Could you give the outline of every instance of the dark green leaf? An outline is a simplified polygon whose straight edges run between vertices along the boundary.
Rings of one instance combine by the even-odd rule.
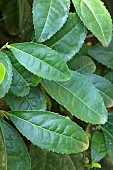
[[[105,75],[105,79],[106,78],[113,83],[113,71],[110,72]]]
[[[104,100],[105,106],[108,108],[113,107],[113,95],[112,88],[113,90],[113,85],[110,81],[105,78],[98,75],[92,74],[86,74],[85,76],[87,77],[90,82],[91,80],[92,85],[93,83],[97,89],[98,89],[102,96]]]
[[[89,55],[100,63],[101,63],[109,68],[113,69],[113,37],[112,40],[108,47],[106,48],[103,47],[100,43],[94,46],[89,49]]]
[[[109,13],[102,2],[100,1],[102,0],[72,0],[72,1],[79,16],[88,29],[94,34],[103,45],[104,46],[108,46],[111,40],[112,36],[112,21]]]
[[[70,120],[65,117],[61,116],[56,113],[49,112],[43,111],[14,111],[7,114],[7,115],[11,120],[20,132],[29,140],[35,145],[36,145],[44,149],[45,149],[59,153],[66,154],[81,152],[87,149],[88,147],[88,139],[81,127],[80,127],[76,124]]]
[[[32,87],[30,90],[29,94],[27,96],[20,98],[22,97],[18,97],[12,94],[13,93],[8,93],[6,96],[6,100],[8,105],[9,105],[12,110],[46,110],[46,100],[44,95],[40,89],[38,87],[34,88]]]
[[[4,52],[0,52],[0,62],[3,63],[3,64],[5,68],[5,76],[1,84],[0,85],[0,98],[4,97],[4,95],[8,92],[11,85],[12,77],[12,67],[10,61],[8,57]]]
[[[19,43],[13,44],[10,46],[13,53],[18,61],[27,69],[33,73],[40,76],[41,77],[51,80],[65,81],[69,79],[70,79],[71,75],[66,64],[60,55],[54,51],[50,48],[46,46],[45,45],[26,42],[27,43]]]
[[[51,48],[58,52],[65,60],[66,61],[70,60],[80,49],[82,46],[86,36],[87,30],[86,32],[86,28],[81,21],[77,15],[78,14],[72,13],[70,13],[67,21],[59,32],[56,33],[51,39],[44,43],[47,45],[52,47]]]
[[[43,42],[53,36],[56,32],[60,30],[64,23],[65,23],[68,16],[70,4],[70,0],[51,0],[34,0],[33,3],[33,17],[35,32],[35,34],[37,42]]]
[[[9,125],[4,121],[2,120],[0,120],[0,170],[30,170],[30,159],[27,150],[23,141],[17,132]]]
[[[107,152],[104,139],[103,134],[101,132],[97,132],[97,130],[93,135],[91,142],[91,154],[92,164],[99,162],[107,153]]]
[[[49,81],[45,80],[42,81],[42,85],[47,91],[58,103],[62,105],[73,115],[82,120],[95,124],[104,124],[107,120],[107,115],[106,108],[105,108],[103,100],[101,96],[97,91],[95,87],[87,79],[84,75],[78,73],[73,71],[71,80],[64,82],[60,83],[60,82]]]
[[[4,78],[5,74],[5,69],[4,65],[0,62],[0,84],[1,84]]]

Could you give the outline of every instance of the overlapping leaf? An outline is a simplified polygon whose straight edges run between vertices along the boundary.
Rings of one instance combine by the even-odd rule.
[[[76,124],[70,120],[66,118],[55,113],[43,111],[14,111],[7,114],[7,115],[10,119],[15,125],[20,132],[29,140],[35,145],[36,145],[44,149],[45,149],[59,153],[67,153],[65,154],[81,152],[87,149],[88,147],[88,139],[81,127],[80,127]]]
[[[104,100],[105,106],[108,108],[113,107],[113,95],[112,88],[113,90],[113,85],[110,81],[105,78],[98,75],[92,74],[87,74],[85,75],[88,79],[88,80],[92,82],[92,84],[94,84],[97,89],[98,89],[102,96]]]
[[[82,46],[86,36],[87,30],[86,32],[86,28],[80,20],[76,13],[70,13],[67,21],[59,32],[56,33],[51,39],[44,43],[47,45],[52,47],[51,48],[58,52],[65,60],[66,61],[70,60],[80,49]]]
[[[58,82],[44,80],[42,81],[42,85],[53,98],[60,104],[64,106],[71,114],[84,121],[96,124],[104,124],[107,120],[107,114],[102,97],[101,96],[97,91],[94,86],[89,82],[85,76],[80,74],[76,72],[72,72],[72,76],[71,80],[67,81],[62,83]]]
[[[1,62],[0,65],[0,84],[3,80],[5,75],[5,68],[3,64]]]
[[[94,34],[103,45],[104,46],[108,46],[111,40],[112,34],[112,21],[109,13],[102,2],[100,1],[102,0],[72,0],[72,1],[79,16],[88,29]]]
[[[101,63],[109,68],[113,69],[113,47],[112,49],[113,45],[113,37],[112,40],[108,47],[104,48],[100,43],[90,48],[88,52],[89,52],[89,55],[100,63]]]
[[[30,170],[30,159],[27,150],[23,141],[17,132],[9,125],[6,122],[2,120],[0,120],[0,152],[0,169],[3,170],[18,170],[16,169],[23,170]]]
[[[113,83],[113,71],[111,71],[107,73],[104,77],[106,78]]]
[[[41,44],[29,43],[15,43],[17,44],[13,44],[9,47],[11,47],[11,50],[15,56],[18,61],[27,69],[33,73],[40,76],[41,77],[51,80],[65,81],[69,79],[70,79],[71,76],[70,73],[66,64],[60,55],[54,51],[50,48],[46,46]]]
[[[9,90],[11,84],[12,78],[12,67],[9,59],[7,55],[8,54],[3,53],[5,52],[0,52],[0,62],[3,63],[3,64],[5,68],[5,76],[1,84],[0,85],[0,98],[4,97],[4,96]]]
[[[37,87],[35,88],[31,87],[29,94],[27,96],[20,98],[22,97],[18,97],[12,94],[13,93],[8,93],[5,98],[6,98],[7,103],[13,111],[14,110],[46,110],[46,99],[44,95],[41,90]]]
[[[37,42],[43,42],[53,36],[56,32],[60,30],[64,23],[65,23],[68,16],[70,4],[70,0],[38,0],[34,0],[33,5],[33,18],[35,31],[35,35]]]

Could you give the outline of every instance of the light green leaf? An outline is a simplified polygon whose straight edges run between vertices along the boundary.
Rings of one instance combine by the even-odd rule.
[[[104,46],[108,46],[111,40],[112,34],[112,21],[109,13],[105,7],[102,1],[100,0],[72,0],[72,1],[79,16],[88,29],[94,34],[103,45]]]
[[[70,60],[75,54],[79,51],[83,44],[86,36],[87,31],[86,28],[81,21],[77,15],[78,14],[72,13],[70,13],[66,23],[64,25],[61,30],[54,35],[51,39],[44,43],[47,45],[52,47],[51,48],[58,52],[65,60],[66,61]]]
[[[3,64],[1,62],[0,64],[0,84],[1,84],[4,78],[5,74],[5,68]]]
[[[109,157],[113,165],[113,113],[111,113],[108,118],[108,121],[107,122],[102,128],[105,140],[107,150],[108,154]]]
[[[81,127],[80,127],[76,124],[70,120],[65,117],[59,115],[55,113],[43,111],[14,111],[7,114],[7,115],[21,133],[29,140],[35,145],[36,145],[44,149],[45,149],[59,153],[66,154],[81,152],[87,149],[88,147],[88,139]]]
[[[26,42],[27,43],[19,43],[13,44],[10,46],[12,51],[16,58],[20,63],[21,64],[27,69],[33,73],[41,77],[51,80],[65,81],[69,79],[70,79],[71,75],[66,64],[60,55],[54,51],[50,48],[46,46],[45,45]]]
[[[94,84],[97,89],[98,89],[102,96],[106,107],[108,108],[113,107],[113,95],[112,88],[113,90],[113,85],[110,81],[105,78],[98,75],[92,74],[87,74],[85,75],[87,79],[88,77],[89,82],[90,80],[92,84]]]
[[[104,124],[107,120],[107,115],[106,108],[105,108],[103,100],[101,96],[93,85],[89,82],[85,76],[76,72],[72,72],[72,76],[71,80],[65,82],[59,83],[61,82],[56,82],[52,81],[42,80],[42,85],[52,97],[53,98],[60,104],[64,106],[71,114],[82,120],[95,124]]]
[[[41,90],[37,87],[33,88],[32,86],[29,93],[27,96],[20,98],[22,97],[18,97],[12,94],[13,93],[8,93],[5,97],[8,105],[9,105],[12,110],[46,110],[46,99],[44,95]]]
[[[71,60],[68,62],[69,69],[70,67],[71,69],[81,73],[91,73],[95,72],[96,68],[96,66],[92,59],[90,57],[86,56],[77,56],[75,57]]]
[[[4,121],[2,120],[0,120],[0,169],[3,170],[30,170],[30,160],[29,155],[28,153],[25,145],[19,134],[9,125]]]
[[[101,132],[97,132],[97,130],[93,135],[91,142],[91,154],[92,164],[99,162],[103,157],[104,159],[104,157],[107,153],[107,152],[104,139],[103,134]]]
[[[113,69],[113,47],[112,49],[113,45],[113,37],[112,40],[108,47],[105,48],[99,43],[96,45],[90,48],[88,52],[90,56],[96,60],[100,63],[101,63],[109,68]]]
[[[0,62],[4,65],[5,69],[5,75],[3,80],[0,84],[0,98],[4,97],[4,95],[8,92],[11,85],[12,77],[12,67],[10,61],[8,57],[4,52],[0,52]]]
[[[53,36],[56,32],[60,30],[64,23],[65,23],[68,16],[70,4],[70,0],[38,0],[34,0],[33,5],[33,17],[35,32],[35,34],[37,42],[43,42]]]
[[[38,169],[43,170],[68,170],[68,169],[72,170],[76,170],[76,165],[75,167],[69,155],[64,155],[58,154],[51,152],[45,151],[47,150],[42,150],[41,148],[31,145],[30,148],[31,165],[31,169],[34,170],[40,170]]]

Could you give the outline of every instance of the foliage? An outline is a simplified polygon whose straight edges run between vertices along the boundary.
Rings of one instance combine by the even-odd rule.
[[[0,24],[0,34],[1,38],[0,45],[1,46],[0,53],[0,169],[3,170],[63,170],[68,169],[72,170],[103,169],[113,169],[113,94],[113,48],[112,25],[113,11],[110,6],[113,6],[113,1],[89,0],[27,0],[0,0],[0,9],[1,13]]]

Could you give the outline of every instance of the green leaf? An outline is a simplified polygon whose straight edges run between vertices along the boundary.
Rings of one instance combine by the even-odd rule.
[[[71,60],[68,62],[69,69],[70,67],[71,69],[76,71],[80,73],[91,73],[95,72],[96,68],[96,66],[92,59],[90,57],[86,56],[77,56],[75,57]]]
[[[78,14],[72,13],[70,13],[67,21],[59,32],[56,33],[51,39],[44,43],[47,45],[52,47],[51,48],[58,52],[65,60],[66,61],[70,60],[75,54],[79,51],[83,44],[86,36],[87,31],[86,28],[81,21],[77,15]]]
[[[112,40],[108,47],[106,48],[105,48],[99,43],[96,45],[90,48],[88,52],[90,56],[96,60],[100,63],[101,63],[109,68],[113,69],[113,47],[112,49],[113,45],[113,37]]]
[[[79,153],[77,154],[71,154],[70,157],[73,162],[73,163],[76,168],[75,170],[84,170],[84,159],[83,154],[85,153]],[[71,169],[70,168],[70,170],[71,170]]]
[[[30,170],[30,159],[25,145],[19,134],[9,125],[4,121],[2,120],[0,120],[0,152],[0,169],[3,170]]]
[[[53,36],[56,32],[60,30],[64,23],[65,23],[68,16],[70,4],[70,0],[38,0],[34,0],[33,5],[33,17],[35,32],[35,34],[37,42],[43,42]]]
[[[83,75],[73,71],[71,80],[65,82],[59,83],[61,82],[56,82],[52,81],[42,80],[42,85],[52,97],[53,98],[60,104],[64,106],[71,114],[82,120],[95,124],[104,124],[107,120],[107,115],[106,108],[105,108],[103,100],[101,96],[93,85],[89,82],[88,82],[87,78]]]
[[[88,29],[95,35],[102,44],[104,47],[108,46],[111,40],[112,34],[112,21],[109,13],[105,7],[103,3],[101,0],[72,0],[72,1],[79,16]]]
[[[113,165],[113,113],[111,113],[108,118],[108,121],[107,122],[102,128],[105,140],[106,147],[107,149],[108,155]]]
[[[51,80],[65,81],[69,79],[70,79],[71,76],[67,66],[66,64],[60,55],[54,51],[50,48],[46,46],[45,45],[26,42],[27,43],[19,43],[13,44],[10,46],[12,51],[16,58],[20,63],[21,64],[27,69],[33,73],[41,77]]]
[[[4,97],[4,95],[8,92],[11,85],[12,77],[12,67],[10,61],[8,57],[4,52],[0,52],[0,62],[4,65],[5,69],[5,75],[3,80],[1,84],[0,82],[0,98]]]
[[[36,145],[44,149],[45,149],[59,153],[66,154],[81,152],[87,149],[88,147],[88,139],[81,127],[80,127],[76,124],[70,120],[66,118],[55,113],[43,111],[14,111],[7,114],[7,115],[11,120],[20,132],[29,140],[35,145]]]
[[[99,162],[103,157],[104,159],[104,157],[107,153],[107,152],[104,139],[103,134],[100,132],[96,131],[93,135],[91,142],[91,154],[92,164]]]
[[[29,93],[27,96],[20,98],[22,97],[18,97],[12,94],[13,93],[8,93],[5,97],[8,105],[9,105],[12,110],[46,110],[46,99],[44,95],[41,90],[37,87],[33,88],[32,86]]]
[[[108,73],[104,76],[106,78],[113,83],[113,71],[112,71]]]
[[[40,169],[40,170],[44,169],[42,170],[64,170],[68,169],[72,170],[76,170],[76,168],[73,163],[69,155],[64,155],[58,154],[51,152],[45,151],[47,150],[42,150],[41,148],[31,145],[30,148],[31,165],[31,169],[34,170]]]
[[[87,79],[88,77],[89,82],[90,80],[92,84],[94,84],[97,89],[98,89],[102,96],[106,107],[108,108],[113,107],[113,95],[112,88],[113,90],[113,85],[110,81],[105,78],[98,75],[92,74],[87,74],[85,75]]]
[[[1,84],[4,78],[5,74],[5,68],[3,64],[1,62],[0,64],[0,84]]]

